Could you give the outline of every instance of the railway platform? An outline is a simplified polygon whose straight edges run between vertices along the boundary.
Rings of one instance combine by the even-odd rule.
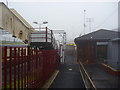
[[[107,71],[103,69],[101,65],[97,63],[93,63],[91,64],[83,64],[84,67],[86,71],[95,85],[97,89],[103,88],[114,89],[112,88],[119,90],[120,88],[120,81],[119,83],[120,79],[120,76],[118,75],[114,75]]]
[[[65,58],[65,60],[64,64],[60,64],[58,68],[59,72],[59,73],[56,78],[51,85],[49,89],[52,90],[50,89],[59,88],[80,88],[85,89],[85,87],[84,83],[82,79],[82,77],[80,73],[79,66],[76,62],[74,57],[72,56],[67,55]]]

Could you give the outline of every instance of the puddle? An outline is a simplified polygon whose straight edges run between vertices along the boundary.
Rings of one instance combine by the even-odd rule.
[[[67,70],[72,71],[71,67],[70,69]]]

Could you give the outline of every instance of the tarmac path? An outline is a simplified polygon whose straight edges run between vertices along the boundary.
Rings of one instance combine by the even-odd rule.
[[[69,54],[67,55],[66,55],[65,59],[65,63],[60,65],[58,69],[59,69],[59,74],[58,75],[52,84],[49,89],[56,88],[81,88],[86,90],[85,87],[85,86],[80,73],[79,66],[76,62],[75,59],[75,57]]]

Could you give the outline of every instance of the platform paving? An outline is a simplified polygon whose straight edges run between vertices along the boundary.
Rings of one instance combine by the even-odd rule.
[[[80,88],[85,89],[85,86],[83,81],[79,70],[79,66],[76,62],[74,58],[75,57],[70,56],[72,55],[67,55],[65,58],[65,63],[60,65],[58,69],[59,69],[59,74],[58,75],[52,84],[49,89],[58,88]]]
[[[99,64],[95,63],[93,64],[85,64],[83,65],[85,69],[89,75],[92,79],[92,80],[97,88],[99,89],[100,88],[110,88],[108,89],[112,88],[110,89],[115,88],[116,90],[120,90],[120,76],[113,75],[110,73],[106,71],[102,68],[101,67]]]

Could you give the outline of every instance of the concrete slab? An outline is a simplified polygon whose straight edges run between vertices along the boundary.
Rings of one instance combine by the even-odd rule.
[[[56,70],[53,74],[46,82],[41,88],[44,89],[48,89],[53,82],[57,76],[59,72],[59,70]]]
[[[85,90],[85,86],[81,76],[80,73],[78,64],[71,65],[63,64],[65,65],[61,65],[60,70],[60,72],[57,77],[54,81],[50,88],[50,89],[53,88],[84,88]],[[73,70],[68,70],[71,69]]]
[[[99,64],[95,63],[97,64],[85,64],[83,65],[89,75],[92,79],[92,80],[98,89],[99,88],[120,88],[120,84],[119,81],[120,77],[118,76],[113,75],[107,72],[103,69],[101,68]]]

